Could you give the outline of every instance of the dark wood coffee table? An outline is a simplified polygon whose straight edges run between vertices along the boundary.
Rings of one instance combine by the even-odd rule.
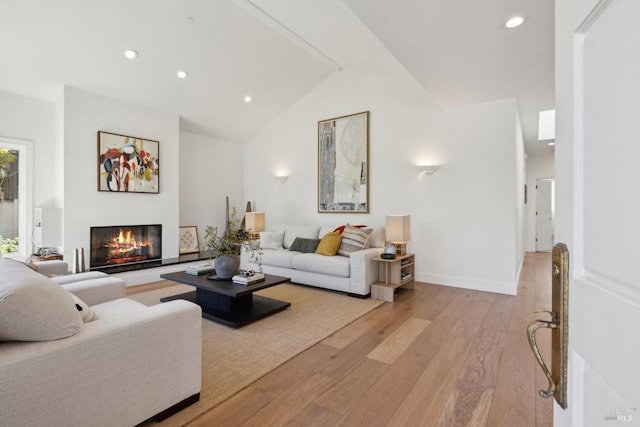
[[[252,294],[256,291],[287,282],[290,278],[265,274],[265,280],[249,285],[236,284],[229,280],[210,280],[206,274],[197,276],[186,274],[184,271],[160,275],[164,279],[174,281],[196,287],[195,291],[168,297],[161,299],[162,303],[177,299],[184,299],[198,304],[202,309],[202,317],[235,328],[248,324],[285,309],[292,304],[288,302],[264,297]]]

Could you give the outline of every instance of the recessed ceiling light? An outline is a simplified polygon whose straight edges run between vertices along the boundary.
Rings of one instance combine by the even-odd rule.
[[[136,59],[138,56],[138,52],[135,50],[131,49],[127,49],[124,53],[125,57],[128,59]]]
[[[524,22],[524,18],[520,16],[515,16],[511,18],[505,23],[505,28],[514,28],[519,26]]]
[[[187,78],[189,73],[183,70],[178,70],[176,74],[178,78],[183,79]]]
[[[252,97],[248,95],[244,97],[244,102],[246,103],[250,103],[252,101]]]

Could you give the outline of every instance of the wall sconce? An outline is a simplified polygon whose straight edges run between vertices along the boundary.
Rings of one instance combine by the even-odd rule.
[[[439,165],[421,165],[417,166],[421,173],[428,175],[431,175],[438,171],[440,167]]]
[[[385,219],[386,240],[396,247],[396,255],[406,255],[406,242],[410,240],[410,216],[406,214],[401,215],[387,215]]]
[[[285,175],[278,175],[277,177],[276,175],[276,180],[280,183],[282,184],[288,181],[289,176]]]

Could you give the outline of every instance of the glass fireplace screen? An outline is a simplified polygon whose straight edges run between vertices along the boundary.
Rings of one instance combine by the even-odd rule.
[[[91,227],[90,267],[99,267],[162,260],[162,225],[154,225],[118,226]]]

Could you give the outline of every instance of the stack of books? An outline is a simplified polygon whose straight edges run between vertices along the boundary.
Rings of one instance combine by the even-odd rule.
[[[249,276],[248,277],[240,274],[236,275],[233,276],[232,280],[234,283],[246,285],[252,284],[257,282],[264,281],[266,276],[262,273],[254,273],[253,275]]]
[[[203,264],[205,265],[192,266],[187,268],[185,271],[186,274],[195,275],[200,275],[209,273],[213,272],[215,268],[213,264]]]
[[[401,274],[401,282],[403,283],[407,281],[408,281],[413,278],[413,275],[409,273],[403,272]]]

